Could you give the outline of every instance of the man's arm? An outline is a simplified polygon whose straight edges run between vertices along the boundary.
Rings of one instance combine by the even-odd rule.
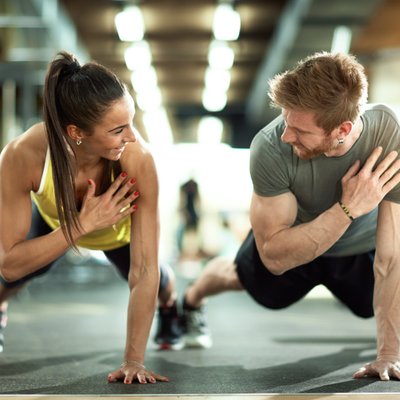
[[[366,376],[379,376],[381,380],[389,380],[391,376],[400,379],[400,265],[400,204],[396,204],[388,201],[384,201],[379,205],[379,210],[376,245],[376,251],[374,263],[375,282],[374,295],[374,311],[376,319],[377,329],[377,356],[376,361],[367,364],[354,374],[354,377],[359,378]]]
[[[351,223],[351,219],[347,216],[338,203],[335,204],[312,221],[293,227],[297,211],[297,202],[295,196],[289,192],[282,195],[271,197],[264,197],[254,194],[250,210],[250,217],[258,251],[265,266],[273,273],[278,275],[298,266],[306,263],[323,254],[341,237]],[[351,214],[355,218],[368,213],[378,206],[386,194],[400,182],[400,162],[397,158],[397,151],[390,152],[379,164],[375,165],[383,149],[379,146],[370,155],[362,168],[357,161],[342,178],[342,202],[349,207]]]
[[[269,198],[253,194],[250,211],[251,223],[260,257],[264,265],[273,273],[279,275],[291,269],[308,262],[326,252],[343,234],[352,222],[337,203],[312,221],[293,227],[297,211],[297,202],[295,197],[291,192]]]

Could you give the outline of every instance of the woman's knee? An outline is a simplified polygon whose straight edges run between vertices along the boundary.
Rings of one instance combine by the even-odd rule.
[[[171,266],[167,264],[160,264],[160,277],[159,292],[161,293],[170,291],[175,288],[175,274]]]

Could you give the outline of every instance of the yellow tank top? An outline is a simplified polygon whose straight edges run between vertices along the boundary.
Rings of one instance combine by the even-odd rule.
[[[55,194],[52,173],[52,168],[49,149],[47,151],[44,168],[38,192],[31,192],[32,199],[36,204],[40,214],[46,223],[54,230],[60,226],[55,199]],[[76,244],[81,247],[96,250],[110,250],[122,247],[130,242],[130,217],[128,216],[116,224],[116,231],[111,227],[93,232],[82,237]]]

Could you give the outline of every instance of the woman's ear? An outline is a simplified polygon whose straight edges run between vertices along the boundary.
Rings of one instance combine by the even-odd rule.
[[[81,129],[76,126],[71,124],[72,125],[67,125],[66,130],[66,132],[69,138],[75,142],[82,141],[83,137],[83,135]]]

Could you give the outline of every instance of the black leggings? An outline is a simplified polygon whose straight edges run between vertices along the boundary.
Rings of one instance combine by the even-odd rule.
[[[130,265],[130,245],[126,245],[122,247],[114,250],[104,251],[104,253],[107,258],[116,268],[121,276],[126,280],[128,280],[129,269]],[[45,235],[51,232],[52,230],[46,223],[41,216],[35,204],[32,202],[32,221],[30,230],[27,236],[27,239],[32,239],[36,237]],[[43,267],[37,271],[26,276],[16,281],[10,282],[6,282],[0,275],[0,283],[7,288],[12,288],[17,287],[27,282],[36,277],[43,275],[49,271],[58,259],[56,259],[51,263]],[[169,266],[165,265],[160,265],[160,284],[159,291],[162,292],[167,286],[169,282],[169,274],[168,272]]]

